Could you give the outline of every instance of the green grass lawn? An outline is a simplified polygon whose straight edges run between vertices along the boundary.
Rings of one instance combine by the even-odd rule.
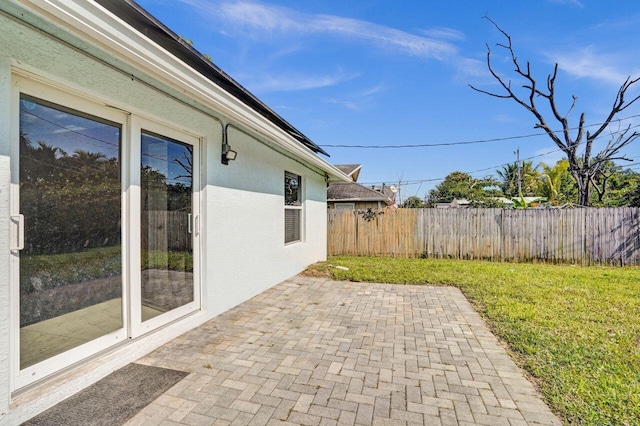
[[[569,424],[612,425],[640,425],[640,268],[587,267],[430,259],[370,258],[360,257],[332,257],[327,263],[311,266],[309,273],[329,273],[337,280],[407,284],[451,285],[460,288],[496,334],[508,344],[516,361],[536,381],[550,406]],[[337,265],[347,267],[347,271],[335,268]]]

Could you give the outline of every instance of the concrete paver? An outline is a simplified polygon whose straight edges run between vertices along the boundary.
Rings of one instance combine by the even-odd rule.
[[[297,276],[276,286],[172,341],[137,362],[186,371],[192,373],[129,421],[128,425],[399,425],[423,424],[560,425],[559,419],[550,411],[459,290],[452,287],[414,286],[336,282],[328,279]]]

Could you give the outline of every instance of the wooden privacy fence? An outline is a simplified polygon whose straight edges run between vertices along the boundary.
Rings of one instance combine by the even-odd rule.
[[[492,209],[403,209],[374,211],[370,214],[351,210],[328,210],[328,255],[335,255],[454,258],[459,259],[480,259],[500,261],[540,261],[558,263],[596,264],[609,265],[640,265],[640,208],[587,208],[583,209],[544,209],[514,210]]]
[[[142,247],[150,251],[183,251],[192,249],[192,236],[189,230],[189,222],[190,218],[188,212],[184,211],[176,211],[146,210],[142,216],[141,224],[143,232],[141,233],[142,241]]]

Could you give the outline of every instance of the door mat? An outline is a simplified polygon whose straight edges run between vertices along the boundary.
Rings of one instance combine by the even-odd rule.
[[[132,363],[107,376],[94,384],[22,424],[28,426],[74,425],[101,426],[114,426],[123,424],[162,394],[189,374],[186,372]]]

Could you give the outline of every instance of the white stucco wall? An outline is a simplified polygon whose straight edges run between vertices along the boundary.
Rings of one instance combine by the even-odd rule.
[[[216,215],[207,214],[215,221],[209,223],[206,233],[210,256],[206,259],[207,275],[212,278],[209,284],[207,297],[216,312],[221,312],[299,272],[311,263],[326,259],[326,185],[323,177],[296,162],[281,155],[241,132],[230,127],[228,135],[230,144],[238,153],[238,159],[223,167],[212,167],[207,174],[207,181],[217,183],[207,188],[207,212],[217,211]],[[284,170],[301,175],[303,182],[304,203],[303,210],[303,242],[284,245]],[[213,165],[219,154],[216,150],[207,161]],[[235,286],[231,293],[228,289],[229,283]]]
[[[9,368],[10,341],[9,278],[9,243],[8,239],[9,223],[9,186],[10,182],[9,163],[10,131],[10,105],[8,101],[11,91],[10,59],[0,52],[0,416],[8,406],[10,397],[9,388],[10,373]]]
[[[252,130],[230,128],[228,141],[239,156],[226,167],[220,163],[222,124],[214,119],[121,73],[46,35],[0,14],[0,424],[15,412],[13,420],[27,418],[122,365],[179,333],[240,303],[304,269],[309,264],[326,258],[326,186],[324,177],[309,167],[269,147],[270,141],[246,135]],[[35,396],[12,402],[10,411],[9,376],[9,313],[11,308],[9,304],[9,170],[10,125],[17,113],[10,108],[12,68],[26,70],[80,96],[86,95],[103,104],[116,106],[132,113],[196,135],[202,138],[202,252],[202,314],[189,322],[163,331],[161,337],[152,337],[154,343],[134,342],[131,350],[95,361],[72,374],[67,382],[59,382],[47,396],[46,387]],[[303,242],[284,245],[284,170],[300,174],[303,178],[304,203],[303,212]],[[43,21],[37,23],[50,33],[74,41],[68,34]],[[177,91],[158,82],[153,83],[186,102],[192,102]],[[126,69],[127,63],[117,63],[108,55],[102,55],[102,59]],[[229,121],[223,116],[218,116],[222,123]],[[100,55],[99,50],[90,47],[94,54]]]

